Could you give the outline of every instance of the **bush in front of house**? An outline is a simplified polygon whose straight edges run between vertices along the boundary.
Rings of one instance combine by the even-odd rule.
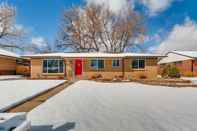
[[[186,72],[185,75],[187,77],[193,77],[193,75],[194,77],[193,72]]]
[[[121,75],[117,76],[113,76],[115,77],[111,80],[115,82],[120,82],[125,78]]]
[[[162,77],[167,78],[180,78],[181,74],[180,76],[180,71],[179,70],[176,66],[172,65],[169,65],[165,66],[162,73]]]
[[[167,75],[171,78],[180,78],[180,72],[178,68],[175,67],[177,66],[171,66],[169,69],[169,75]]]
[[[139,79],[147,79],[147,76],[143,74],[139,76]]]
[[[96,74],[92,76],[91,75],[91,80],[98,80],[103,78],[104,77],[100,74]]]
[[[161,76],[164,78],[167,78],[168,77],[170,65],[165,65],[162,70]]]

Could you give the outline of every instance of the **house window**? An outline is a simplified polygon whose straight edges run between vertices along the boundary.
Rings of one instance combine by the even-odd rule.
[[[64,73],[64,60],[54,59],[50,59],[46,60],[43,60],[43,73]]]
[[[118,59],[116,59],[112,61],[112,67],[119,67],[120,65],[120,60]]]
[[[179,61],[174,63],[177,65],[178,64],[182,64],[182,61]]]
[[[136,59],[132,60],[132,68],[135,69],[144,69],[145,67],[145,60],[143,59]]]
[[[91,60],[91,67],[95,69],[103,69],[104,67],[104,60],[103,60],[93,59],[95,60]]]

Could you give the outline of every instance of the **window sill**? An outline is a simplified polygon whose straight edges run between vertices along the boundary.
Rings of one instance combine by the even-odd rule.
[[[113,70],[114,69],[122,68],[120,66],[112,66]]]
[[[42,75],[51,76],[64,75],[64,73],[42,73]]]
[[[145,71],[147,69],[131,69],[134,71]]]
[[[91,71],[104,71],[106,69],[91,69]]]

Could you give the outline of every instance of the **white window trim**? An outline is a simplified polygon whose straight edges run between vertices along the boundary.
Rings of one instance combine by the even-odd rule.
[[[42,64],[42,73],[44,74],[64,74],[65,72],[65,64],[64,59],[47,59],[43,59]],[[60,73],[58,70],[58,73],[49,73],[48,70],[48,61],[50,60],[56,60],[61,61],[59,60],[63,61],[63,72]],[[47,62],[47,72],[45,73],[44,70],[44,66],[43,68],[44,64],[44,61],[46,60]],[[58,68],[59,66],[59,61],[58,63]],[[59,68],[58,69],[59,71]]]
[[[92,69],[97,70],[101,70],[105,69],[105,60],[103,59],[97,58],[93,58],[95,59],[91,59],[91,61],[90,65]],[[103,60],[103,65],[104,63],[103,67],[104,66],[103,68],[99,68],[98,65],[98,60]],[[93,67],[92,64],[92,60],[96,60],[97,62],[97,67]]]
[[[121,59],[112,59],[112,67],[115,68],[119,68],[120,67],[122,62],[121,63]],[[114,60],[118,60],[119,62],[119,66],[114,66],[113,63]]]
[[[132,59],[131,64],[132,69],[137,70],[142,70],[146,68],[146,59],[139,58],[141,59],[137,58],[139,59]],[[139,68],[139,62],[140,60],[144,60],[144,68]],[[138,61],[138,65],[137,68],[133,68],[133,60],[137,60]]]

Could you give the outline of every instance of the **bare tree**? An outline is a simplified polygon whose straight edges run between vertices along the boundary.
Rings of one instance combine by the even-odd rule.
[[[42,41],[38,42],[40,43],[36,42],[31,41],[29,44],[24,44],[24,46],[23,46],[25,50],[23,52],[26,54],[42,53],[50,53],[54,52],[54,50],[52,46],[52,44],[51,44],[46,40]]]
[[[21,37],[23,33],[24,33],[22,29],[15,25],[16,8],[15,10],[15,8],[11,6],[6,3],[2,2],[1,4],[0,2],[0,47],[13,48],[20,48],[19,44],[18,46],[15,42],[12,41],[17,40],[18,40],[19,37]]]
[[[50,44],[46,41],[44,41],[39,45],[35,43],[31,42],[32,39],[30,34],[22,27],[24,26],[16,25],[15,21],[16,13],[16,8],[4,2],[1,2],[0,5],[0,48],[3,48],[8,49],[14,51],[16,51],[16,49],[22,53],[41,53],[52,52],[52,48]]]
[[[132,10],[129,6],[122,11],[118,13],[114,13],[106,8],[102,8],[105,6],[91,4],[84,7],[83,9],[79,7],[74,7],[70,9],[64,11],[63,19],[60,30],[58,40],[58,47],[63,48],[70,48],[77,52],[124,52],[126,48],[130,48],[133,44],[135,39],[140,38],[144,33],[144,29],[143,20],[141,16],[136,12]]]
[[[34,53],[52,53],[53,51],[52,45],[47,41],[46,40],[44,41],[42,46],[35,46],[34,44],[34,47],[33,46],[33,44],[31,44],[29,45],[34,48],[31,48],[33,49]]]

